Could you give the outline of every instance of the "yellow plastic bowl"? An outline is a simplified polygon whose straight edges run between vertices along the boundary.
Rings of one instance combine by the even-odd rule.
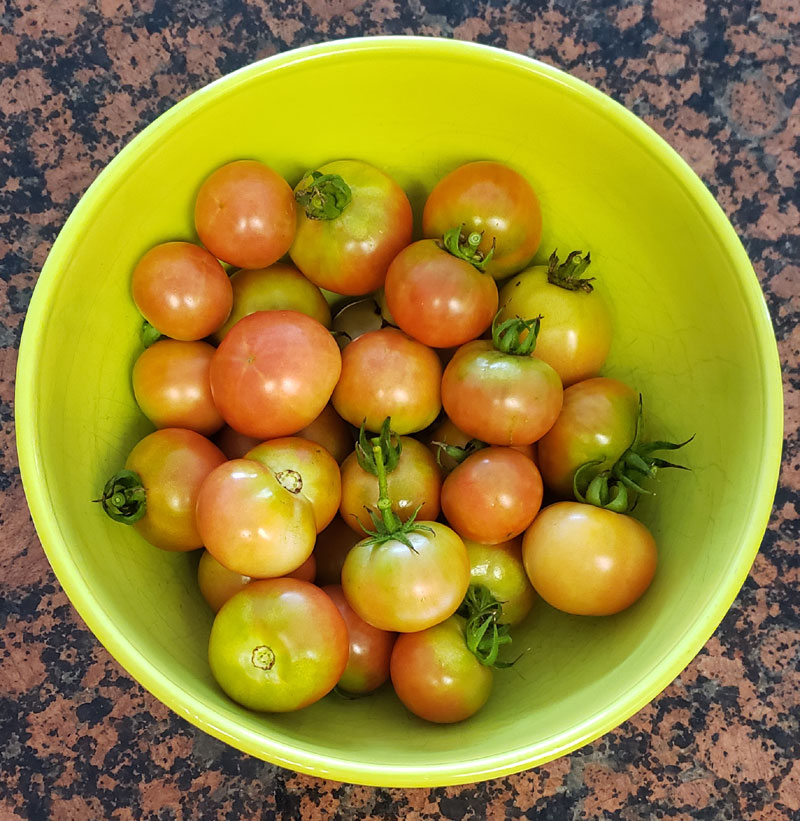
[[[21,345],[17,387],[17,431],[23,481],[37,531],[59,580],[89,627],[130,674],[176,712],[211,734],[248,753],[293,769],[338,780],[388,786],[447,785],[500,776],[552,760],[616,727],[660,692],[699,651],[732,603],[754,559],[770,512],[779,464],[782,429],[782,393],[775,340],[757,279],[729,222],[704,186],[677,154],[637,118],[601,93],[556,69],[511,53],[461,42],[414,38],[377,38],[334,42],[277,55],[217,81],[170,109],[121,152],[90,187],[55,242],[31,302]],[[458,164],[478,158],[503,160],[526,174],[541,197],[546,226],[541,253],[591,248],[594,273],[612,306],[617,331],[606,371],[643,391],[652,434],[677,440],[697,434],[681,455],[693,472],[663,474],[657,498],[644,500],[636,513],[650,526],[660,547],[660,567],[650,592],[625,614],[600,620],[569,617],[540,605],[514,645],[527,652],[513,669],[497,672],[491,702],[474,719],[456,726],[429,725],[408,714],[389,689],[374,697],[349,702],[332,695],[298,714],[262,715],[242,710],[223,695],[210,675],[205,655],[211,618],[195,584],[196,556],[163,553],[107,518],[92,500],[148,427],[131,394],[130,367],[139,351],[139,318],[129,293],[131,269],[144,250],[161,241],[193,238],[192,205],[199,183],[215,166],[246,156],[263,160],[295,183],[303,171],[333,158],[358,157],[385,169],[407,189],[417,213],[433,183]]]

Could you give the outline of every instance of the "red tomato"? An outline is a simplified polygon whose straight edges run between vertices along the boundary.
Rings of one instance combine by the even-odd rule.
[[[442,380],[442,403],[449,418],[462,430],[469,435],[491,444],[511,446],[532,443],[541,438],[555,422],[563,402],[563,392],[559,377],[551,367],[534,356],[518,356],[497,350],[492,342],[487,340],[477,340],[460,347],[446,368]]]
[[[433,422],[442,407],[440,390],[442,370],[438,357],[431,349],[393,328],[384,329],[367,333],[348,345],[342,353],[342,372],[332,396],[333,405],[341,417],[357,427],[364,423],[368,431],[378,432],[387,416],[391,417],[392,429],[399,434],[406,434],[421,430]]]
[[[638,394],[632,389],[616,379],[599,377],[577,383],[565,389],[562,409],[554,425],[538,443],[542,477],[548,489],[562,498],[573,499],[573,479],[576,470],[587,462],[600,461],[594,471],[599,472],[610,468],[633,441],[638,413]]]
[[[387,474],[387,484],[392,503],[392,509],[404,523],[419,508],[418,518],[423,519],[436,519],[440,512],[441,472],[429,450],[421,443],[410,437],[399,437],[402,449],[398,463],[394,470]],[[379,494],[378,478],[359,466],[357,456],[354,451],[341,465],[342,493],[340,512],[343,520],[355,531],[363,535],[364,529],[373,529],[372,521],[365,507],[376,510]]]
[[[257,437],[250,437],[240,433],[227,425],[224,425],[220,431],[214,436],[214,442],[222,451],[228,459],[236,459],[243,458],[247,452],[261,442],[263,438]]]
[[[385,173],[364,162],[352,160],[342,160],[328,163],[304,176],[294,191],[298,200],[296,236],[290,250],[290,256],[299,269],[316,285],[340,294],[357,295],[369,293],[382,285],[388,266],[397,253],[411,241],[412,227],[412,212],[408,199],[400,186]]]
[[[391,679],[397,696],[412,713],[428,721],[439,723],[454,723],[473,716],[487,701],[492,690],[493,676],[491,668],[482,664],[467,647],[464,630],[465,620],[457,615],[422,631],[400,635],[395,643],[390,662]]]
[[[494,243],[494,251],[486,269],[496,279],[502,279],[524,268],[536,253],[541,239],[542,219],[539,201],[530,184],[517,172],[499,162],[481,161],[467,164],[455,169],[436,185],[425,203],[422,220],[424,237],[438,238],[455,226],[464,225],[464,233],[483,232],[483,239],[478,248],[484,255],[488,254]]]
[[[425,629],[451,616],[461,604],[469,585],[469,563],[463,541],[453,530],[437,522],[419,522],[431,530],[414,530],[407,534],[413,550],[395,538],[377,546],[364,539],[348,552],[342,571],[342,586],[348,602],[360,617],[373,626],[390,631],[411,632]]]
[[[338,465],[327,450],[313,442],[299,437],[284,437],[261,443],[250,450],[245,457],[261,463],[273,472],[283,486],[306,497],[313,507],[317,532],[322,531],[331,521],[337,512],[341,498],[341,478]]]
[[[333,456],[337,463],[341,464],[352,450],[353,446],[353,436],[349,428],[342,418],[338,415],[331,404],[327,404],[316,419],[300,430],[296,435],[321,445]]]
[[[313,554],[316,560],[317,569],[315,579],[317,585],[323,585],[340,584],[342,568],[347,555],[352,547],[364,537],[363,533],[357,534],[337,515],[328,527],[318,535]]]
[[[633,604],[650,585],[657,565],[657,549],[653,537],[644,525],[627,515],[577,502],[560,502],[543,509],[523,537],[523,559],[527,573],[536,592],[553,607],[572,614],[598,616],[618,613]]]
[[[543,492],[541,476],[535,464],[519,452],[510,448],[489,447],[471,454],[446,477],[442,486],[441,504],[443,513],[450,524],[462,537],[484,544],[498,544],[518,536],[530,525],[540,508]]]
[[[132,280],[132,293],[135,304],[146,320],[162,334],[183,341],[199,340],[211,334],[219,328],[229,315],[232,304],[232,287],[224,269],[213,255],[204,249],[187,242],[167,242],[150,249],[141,259],[134,270]]]
[[[330,333],[314,319],[295,311],[265,311],[254,313],[240,320],[221,343],[212,360],[210,372],[211,388],[215,403],[226,422],[245,435],[266,439],[293,434],[309,424],[321,413],[328,401],[341,372],[341,354]]]
[[[285,488],[273,472],[259,462],[247,459],[227,461],[210,473],[204,481],[197,497],[196,518],[198,531],[207,550],[228,569],[260,579],[286,575],[297,569],[312,553],[316,532],[313,506],[306,498]]]
[[[198,341],[188,342],[164,339],[153,344],[141,354],[134,365],[132,373],[132,384],[136,400],[143,413],[157,428],[174,427],[190,429],[207,436],[218,430],[223,424],[223,420],[216,408],[211,393],[209,374],[210,363],[215,349],[207,343]]]
[[[132,524],[142,537],[155,546],[171,551],[187,551],[202,547],[203,543],[196,524],[195,506],[201,484],[214,469],[226,460],[222,452],[206,438],[190,430],[166,428],[146,436],[131,451],[125,464],[125,470],[111,478],[104,489],[102,500],[104,510],[114,520]]]
[[[239,160],[220,167],[203,182],[198,193],[194,209],[195,226],[201,241],[216,257],[237,267],[253,269],[264,268],[279,260],[288,250],[294,238],[296,211],[292,190],[286,181],[276,172],[264,164],[253,160]]]
[[[285,578],[291,578],[311,583],[315,582],[316,572],[316,558],[312,553],[301,566],[290,573],[286,574]]]
[[[390,659],[396,636],[394,633],[380,630],[363,621],[348,604],[340,585],[329,585],[322,588],[326,594],[330,597],[344,619],[347,626],[350,647],[347,666],[338,683],[339,688],[348,693],[362,695],[372,692],[388,680]]]
[[[603,298],[586,279],[572,279],[567,272],[579,267],[590,258],[571,255],[563,265],[558,266],[558,257],[554,254],[549,265],[538,265],[525,270],[506,284],[500,294],[500,321],[517,316],[528,317],[540,315],[544,317],[536,345],[536,356],[551,365],[559,375],[565,387],[597,374],[605,361],[610,349],[612,334],[611,316]]]
[[[535,601],[536,595],[526,573],[522,560],[521,540],[518,536],[511,540],[493,545],[480,544],[471,540],[463,539],[470,561],[470,585],[481,585],[487,589],[497,601],[502,602],[502,614],[498,623],[514,626],[522,622],[530,611]]]
[[[294,579],[283,578],[255,581],[228,600],[216,616],[211,631],[208,653],[212,674],[224,692],[235,701],[252,710],[282,712],[300,709],[320,699],[335,686],[347,664],[349,647],[346,624],[330,598],[314,585]]]
[[[244,317],[258,311],[281,310],[291,310],[308,315],[327,328],[331,326],[331,315],[329,306],[320,290],[291,265],[276,263],[266,268],[236,271],[230,278],[233,291],[233,305],[228,319],[214,335],[217,344],[223,339],[234,324]]]
[[[490,275],[482,273],[472,262],[454,255],[446,249],[440,240],[422,240],[407,247],[397,255],[389,267],[384,288],[387,305],[397,325],[410,336],[432,347],[445,348],[456,346],[476,338],[489,327],[498,307],[497,286]]]

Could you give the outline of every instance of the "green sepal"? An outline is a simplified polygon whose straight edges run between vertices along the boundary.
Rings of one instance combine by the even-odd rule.
[[[102,496],[94,501],[101,504],[105,513],[115,521],[130,525],[141,519],[146,513],[146,492],[139,474],[129,469],[123,469],[111,477],[105,485]]]
[[[593,290],[592,282],[594,277],[584,278],[580,276],[592,262],[588,251],[584,257],[581,251],[572,251],[563,263],[559,264],[559,258],[555,249],[549,258],[547,272],[548,282],[564,289],[574,291],[580,290],[590,294]]]
[[[434,530],[430,526],[415,522],[422,505],[419,505],[406,522],[402,522],[392,510],[387,511],[396,529],[392,530],[386,526],[384,515],[380,512],[370,508],[365,508],[370,516],[375,530],[370,530],[361,526],[367,537],[363,542],[367,545],[380,545],[392,540],[396,540],[407,546],[414,554],[418,552],[407,535],[412,532],[428,532],[433,534]]]
[[[497,320],[502,312],[502,308],[494,317],[491,328],[493,344],[496,350],[508,354],[520,356],[530,356],[534,352],[542,318],[542,315],[527,320],[519,317],[510,318],[498,324]],[[523,332],[527,332],[523,340],[521,338]]]
[[[143,347],[148,348],[164,336],[150,323],[146,320],[144,320],[140,330],[140,336]]]
[[[340,175],[332,174],[324,174],[315,170],[306,174],[295,192],[295,200],[304,210],[307,217],[314,220],[331,220],[339,216],[352,201],[352,192],[350,188]]]
[[[464,226],[463,224],[445,232],[442,237],[441,244],[444,249],[457,258],[469,262],[479,271],[484,273],[494,254],[495,246],[494,238],[488,252],[484,254],[478,248],[483,238],[483,232],[472,232],[465,236],[462,230]]]
[[[498,657],[501,647],[511,643],[508,625],[499,623],[499,619],[502,615],[502,602],[498,601],[484,585],[471,585],[457,613],[466,619],[465,630],[465,639],[468,648],[483,665],[499,669],[513,666],[518,659],[511,662],[500,661]]]
[[[444,468],[441,460],[442,452],[458,464],[464,461],[469,455],[487,447],[487,443],[474,438],[467,441],[464,446],[450,445],[446,443],[434,440],[431,444],[437,448],[436,455],[436,460],[440,467]]]
[[[383,465],[386,473],[391,473],[397,467],[402,451],[402,443],[398,435],[391,430],[391,418],[387,417],[383,423],[378,437],[368,437],[365,426],[365,422],[362,422],[355,448],[357,460],[362,469],[371,474],[377,476],[378,470],[373,448],[376,444],[380,447],[383,458]]]

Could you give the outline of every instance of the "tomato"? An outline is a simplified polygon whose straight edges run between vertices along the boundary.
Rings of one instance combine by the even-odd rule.
[[[223,453],[206,438],[190,430],[166,427],[143,438],[131,451],[126,461],[124,470],[112,477],[106,484],[101,501],[105,511],[112,519],[132,525],[145,540],[162,549],[172,551],[187,551],[203,547],[203,542],[196,524],[195,507],[200,487],[209,474],[226,460]]]
[[[470,451],[485,447],[486,444],[469,436],[459,429],[450,419],[446,417],[425,436],[426,442],[437,461],[445,472],[449,472],[459,463],[436,443]],[[536,463],[538,458],[535,444],[511,446]],[[468,453],[464,453],[465,458]]]
[[[443,513],[449,523],[461,536],[483,544],[497,544],[518,536],[530,525],[540,508],[543,492],[541,476],[535,464],[524,455],[510,448],[489,447],[471,454],[446,477],[442,486],[441,504]]]
[[[454,347],[477,337],[489,327],[498,308],[497,286],[491,276],[483,273],[467,258],[455,255],[460,245],[456,237],[454,251],[449,250],[440,240],[421,240],[407,247],[398,254],[389,266],[384,287],[386,303],[396,324],[409,335],[429,346],[439,348]]]
[[[396,538],[377,545],[365,539],[354,546],[347,555],[342,572],[342,586],[348,602],[360,617],[370,624],[383,630],[405,632],[422,630],[440,622],[452,615],[460,605],[469,585],[469,562],[463,541],[451,528],[437,522],[418,522],[431,530],[413,530],[407,534],[412,548]]]
[[[223,339],[234,324],[244,317],[258,311],[281,310],[291,310],[308,315],[327,328],[331,326],[331,315],[329,306],[320,290],[291,265],[280,263],[276,263],[268,267],[248,270],[244,269],[236,272],[230,277],[233,293],[233,305],[228,319],[214,335],[217,344]]]
[[[464,618],[453,616],[445,621],[422,631],[400,635],[397,639],[391,657],[390,668],[392,684],[399,699],[414,714],[428,721],[439,723],[454,723],[473,716],[488,700],[494,682],[491,668],[482,664],[467,647],[464,628]]]
[[[228,569],[257,578],[268,578],[285,575],[297,569],[311,555],[316,535],[313,505],[303,496],[283,486],[276,475],[261,463],[246,458],[225,462],[210,473],[202,484],[197,499],[196,514],[197,528],[208,551]]]
[[[627,608],[640,597],[651,583],[657,564],[657,549],[653,537],[643,524],[627,515],[577,502],[559,502],[544,508],[523,537],[523,561],[530,580],[537,593],[553,607],[572,614],[597,616],[614,614]]]
[[[521,538],[516,537],[511,540],[493,545],[487,545],[464,539],[470,563],[471,585],[481,585],[487,589],[496,600],[502,603],[502,615],[498,622],[513,626],[522,622],[530,611],[535,601],[536,595],[526,573],[522,560],[521,545]]]
[[[252,710],[282,712],[297,710],[318,701],[335,686],[347,664],[349,647],[346,624],[331,600],[324,592],[312,584],[294,579],[283,578],[255,581],[229,599],[217,614],[211,629],[208,654],[212,674],[222,689],[231,699]]]
[[[384,172],[364,162],[353,160],[342,160],[328,163],[305,175],[295,189],[295,196],[298,200],[296,236],[289,252],[294,264],[316,285],[339,294],[358,295],[369,293],[382,285],[388,266],[397,253],[411,241],[412,227],[412,213],[410,204],[402,188]]]
[[[318,535],[313,554],[316,560],[316,570],[315,583],[321,585],[340,584],[342,568],[347,555],[352,547],[364,537],[363,533],[357,534],[337,515],[328,527]]]
[[[340,465],[353,448],[353,436],[348,426],[336,412],[331,404],[327,404],[316,419],[300,430],[296,435],[303,438],[321,445],[333,456]]]
[[[425,445],[410,437],[399,437],[402,450],[397,466],[387,474],[388,490],[392,500],[392,509],[402,521],[406,521],[419,507],[418,517],[422,519],[436,519],[440,510],[441,475],[438,465]],[[372,530],[373,526],[366,508],[376,510],[379,496],[378,478],[359,465],[357,455],[354,451],[341,465],[342,493],[340,512],[343,520],[355,531],[363,535],[364,528]]]
[[[598,461],[595,472],[609,469],[632,442],[635,434],[638,409],[638,397],[635,391],[616,379],[599,377],[574,384],[565,390],[562,409],[554,425],[538,443],[540,468],[546,487],[561,498],[573,499],[573,478],[576,470],[587,462]]]
[[[539,246],[542,228],[541,208],[537,196],[528,182],[518,173],[500,162],[480,161],[460,166],[445,177],[435,186],[425,203],[422,220],[423,234],[429,238],[437,238],[455,226],[463,225],[465,233],[484,233],[478,249],[486,256],[494,243],[494,251],[488,263],[487,270],[495,279],[502,279],[521,270],[533,257]]]
[[[211,394],[209,370],[214,348],[205,342],[195,341],[190,342],[162,339],[145,350],[139,357],[134,365],[132,373],[132,384],[136,400],[143,413],[157,428],[174,427],[190,429],[207,436],[218,430],[223,424],[223,420],[216,408]]]
[[[292,578],[311,583],[314,582],[316,575],[316,559],[312,552],[303,564],[290,573],[286,574],[285,578]]]
[[[446,413],[456,426],[469,435],[491,444],[508,446],[529,444],[541,438],[555,422],[563,402],[563,390],[557,373],[546,363],[532,355],[518,355],[498,350],[494,341],[477,340],[460,347],[445,369],[442,381],[442,402]]]
[[[341,349],[355,339],[370,331],[381,329],[385,325],[380,308],[373,297],[368,297],[345,305],[336,315],[333,320],[332,326],[337,335],[337,341]]]
[[[234,459],[243,458],[247,452],[258,444],[263,441],[261,437],[250,437],[240,433],[232,428],[228,425],[224,425],[214,437],[214,442],[222,451],[228,459]]]
[[[341,478],[337,462],[322,446],[300,437],[285,437],[268,441],[255,446],[244,457],[257,461],[269,468],[276,476],[282,485],[306,497],[312,505],[318,534],[329,524],[337,512],[341,498]]]
[[[146,320],[162,334],[175,339],[185,341],[199,340],[211,334],[219,328],[229,315],[232,305],[233,296],[231,283],[224,269],[213,255],[204,249],[187,242],[167,242],[150,249],[139,261],[132,275],[132,293],[135,304]]]
[[[227,164],[217,169],[202,183],[196,199],[194,212],[195,226],[202,243],[218,258],[239,268],[254,269],[264,268],[273,264],[287,252],[294,238],[296,210],[292,189],[278,173],[263,163],[253,160],[239,160]]]
[[[603,298],[593,287],[590,281],[579,277],[589,260],[589,254],[582,258],[579,252],[575,252],[559,267],[557,254],[552,254],[549,265],[538,265],[525,270],[506,284],[500,293],[501,321],[513,317],[544,316],[536,346],[536,356],[551,365],[559,375],[565,387],[597,374],[608,356],[612,338],[612,324],[609,310]]]
[[[293,434],[315,420],[328,402],[341,370],[341,354],[332,336],[318,321],[296,311],[261,311],[242,318],[231,330],[220,344],[211,362],[210,377],[213,399],[226,423],[245,435],[266,439]]]
[[[386,416],[391,417],[393,431],[399,434],[406,434],[421,430],[433,422],[441,409],[441,386],[442,370],[438,357],[431,349],[396,329],[386,328],[364,334],[348,345],[342,353],[342,373],[332,397],[333,405],[341,417],[357,427],[364,423],[368,430],[378,432]]]
[[[348,604],[340,585],[329,585],[321,588],[330,597],[345,621],[347,626],[349,641],[349,654],[347,666],[338,683],[338,687],[345,692],[360,695],[371,693],[388,680],[390,659],[396,636],[394,633],[378,629],[364,622]]]

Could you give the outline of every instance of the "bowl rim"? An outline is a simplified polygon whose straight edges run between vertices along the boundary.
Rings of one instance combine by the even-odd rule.
[[[669,685],[698,653],[724,617],[749,573],[770,517],[781,460],[783,429],[783,398],[780,363],[774,333],[761,287],[746,253],[724,211],[685,160],[647,124],[603,92],[560,69],[530,57],[492,46],[444,38],[415,36],[355,37],[323,42],[276,54],[220,77],[173,105],[134,137],[100,172],[69,216],[54,243],[37,282],[24,323],[16,372],[15,421],[21,478],[33,520],[48,560],[74,607],[98,639],[131,676],[169,708],[204,731],[242,751],[287,768],[323,778],[381,787],[426,787],[464,784],[511,774],[551,761],[584,745],[621,725]],[[104,183],[125,174],[127,162],[191,112],[258,75],[279,68],[336,54],[366,50],[392,51],[486,60],[525,70],[565,86],[596,109],[601,109],[671,172],[711,226],[739,279],[757,338],[765,412],[765,446],[752,481],[757,490],[751,501],[748,518],[726,581],[711,595],[704,616],[665,650],[662,662],[633,684],[619,700],[559,734],[498,754],[438,765],[393,766],[325,755],[306,747],[282,743],[246,729],[199,698],[190,695],[181,684],[157,669],[130,643],[87,588],[53,512],[38,437],[36,376],[46,318],[57,287],[59,271],[80,239],[80,228],[102,200]]]

